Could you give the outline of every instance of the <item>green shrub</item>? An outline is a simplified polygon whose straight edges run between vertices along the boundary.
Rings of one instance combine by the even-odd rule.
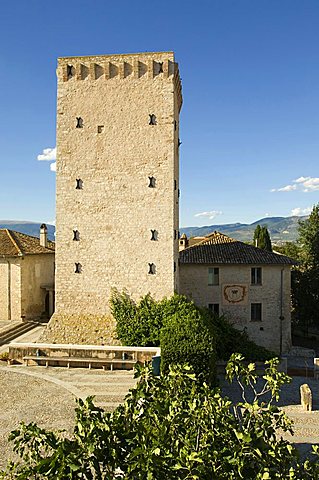
[[[175,295],[169,298],[165,298],[160,301],[155,301],[149,294],[141,298],[140,302],[136,304],[126,293],[120,293],[114,290],[111,297],[110,302],[112,313],[117,323],[116,329],[118,337],[123,345],[134,346],[160,346],[160,332],[163,324],[175,314],[182,315],[186,315],[188,311],[196,310],[196,306],[191,302],[189,302],[185,296]]]
[[[112,313],[117,323],[116,327],[117,335],[122,344],[130,346],[159,346],[159,334],[162,324],[157,305],[150,295],[143,297],[138,304],[135,304],[126,293],[121,293],[113,291],[110,302]]]
[[[236,352],[242,354],[248,361],[266,361],[276,356],[276,354],[263,347],[256,344],[251,340],[250,340],[246,331],[240,331],[231,325],[227,319],[223,316],[217,316],[208,310],[205,309],[211,320],[216,330],[216,350],[217,358],[228,361],[231,355]]]
[[[242,353],[249,361],[265,361],[275,356],[273,353],[251,341],[245,331],[241,332],[233,327],[224,316],[217,316],[207,309],[198,307],[184,296],[176,294],[169,298],[165,298],[160,301],[155,301],[149,294],[141,298],[140,302],[136,303],[125,293],[120,293],[114,290],[110,301],[112,313],[117,323],[116,329],[118,337],[123,345],[134,346],[161,346],[163,352],[163,346],[160,340],[161,331],[164,325],[169,330],[173,321],[181,335],[182,322],[186,322],[184,329],[189,328],[189,333],[197,325],[201,325],[213,332],[214,344],[216,348],[216,359],[228,360],[234,352]],[[194,343],[190,355],[194,358]],[[180,319],[181,326],[176,318]],[[203,348],[201,342],[199,348]]]
[[[167,373],[171,365],[186,364],[190,365],[198,377],[210,383],[214,383],[215,379],[216,347],[215,329],[208,315],[196,307],[193,303],[189,302],[184,314],[177,313],[171,317],[165,323],[161,331],[160,339],[161,351],[161,366],[162,372]]]

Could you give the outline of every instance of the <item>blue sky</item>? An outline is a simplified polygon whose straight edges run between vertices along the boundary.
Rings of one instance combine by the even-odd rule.
[[[54,220],[55,188],[55,174],[51,169],[54,161],[38,161],[37,157],[46,149],[55,147],[56,57],[61,56],[173,50],[180,65],[184,100],[181,116],[181,226],[239,222],[249,223],[265,216],[283,216],[306,213],[319,198],[319,0],[200,0],[194,1],[94,0],[3,0],[1,4],[0,27],[0,181],[0,219],[50,221]]]

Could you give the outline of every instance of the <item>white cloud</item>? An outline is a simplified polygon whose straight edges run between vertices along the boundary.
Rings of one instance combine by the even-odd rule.
[[[271,192],[286,192],[293,191],[297,189],[297,186],[295,185],[287,185],[283,187],[281,187],[276,189],[276,188],[271,189]]]
[[[213,219],[217,216],[222,214],[222,212],[220,211],[213,210],[211,211],[207,211],[198,213],[193,216],[196,217],[208,217],[209,219]]]
[[[51,164],[50,165],[50,170],[56,172],[56,162],[55,162]]]
[[[56,147],[52,148],[47,148],[43,149],[42,153],[37,156],[37,160],[42,161],[55,161],[56,159]]]
[[[298,191],[302,191],[306,193],[315,191],[319,190],[319,177],[311,177],[309,176],[307,177],[302,176],[292,181],[292,184],[287,185],[283,187],[278,188],[274,188],[269,191],[274,192],[288,192],[298,190]]]
[[[291,210],[291,214],[292,216],[296,216],[309,215],[311,213],[312,209],[312,207],[300,208],[302,207],[297,207]]]

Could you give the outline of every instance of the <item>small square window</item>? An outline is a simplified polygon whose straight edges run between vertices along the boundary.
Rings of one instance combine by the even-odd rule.
[[[219,285],[219,268],[214,267],[208,269],[208,285]]]
[[[208,304],[208,307],[210,311],[212,311],[213,314],[218,315],[219,315],[219,304],[217,303],[212,303]]]
[[[97,128],[97,132],[100,133],[102,133],[104,129],[104,125],[99,125]]]
[[[255,267],[251,268],[251,284],[254,285],[261,285],[262,283],[262,268],[260,267]]]
[[[258,321],[258,322],[262,321],[262,304],[260,303],[252,303],[251,306],[251,321]]]

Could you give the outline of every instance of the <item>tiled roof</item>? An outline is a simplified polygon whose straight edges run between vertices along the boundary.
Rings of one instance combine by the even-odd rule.
[[[19,256],[33,254],[39,254],[54,253],[55,249],[55,243],[48,240],[48,247],[44,247],[40,245],[39,238],[31,236],[18,232],[7,229],[0,229],[0,256]]]
[[[206,237],[198,243],[184,250],[180,251],[180,264],[241,264],[260,265],[264,264],[275,265],[293,265],[297,263],[292,259],[284,255],[271,252],[243,243],[218,232],[214,232]]]

